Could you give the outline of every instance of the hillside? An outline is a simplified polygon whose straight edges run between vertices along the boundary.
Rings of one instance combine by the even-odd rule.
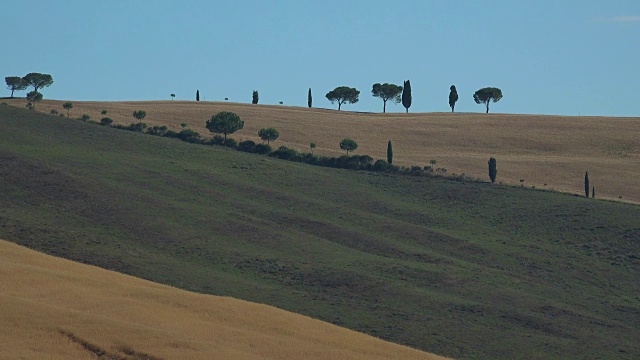
[[[38,358],[55,359],[94,359],[96,352],[102,351],[113,356],[117,354],[124,359],[156,360],[165,359],[440,359],[444,358],[407,348],[306,317],[266,306],[229,298],[197,294],[35,252],[11,243],[0,241],[0,275],[2,282],[0,297],[0,359]]]
[[[140,108],[147,112],[146,122],[151,125],[166,124],[177,130],[182,122],[204,135],[208,133],[204,123],[220,110],[237,112],[245,121],[245,128],[233,136],[237,139],[251,139],[258,142],[257,132],[262,127],[276,127],[282,136],[275,144],[289,146],[307,152],[311,141],[317,143],[316,153],[334,156],[342,153],[337,145],[343,137],[351,137],[361,145],[356,153],[369,155],[385,160],[387,140],[393,141],[395,164],[428,166],[430,160],[437,160],[437,167],[447,168],[448,173],[465,174],[487,180],[487,160],[492,156],[498,159],[498,181],[522,186],[550,189],[582,194],[584,174],[588,171],[598,197],[640,203],[640,183],[637,178],[640,167],[640,143],[637,138],[640,128],[640,118],[586,117],[468,113],[429,113],[409,114],[397,113],[379,114],[279,106],[183,101],[153,101],[149,102],[75,102],[70,115],[78,117],[86,113],[96,120],[103,118],[99,111],[106,109],[109,117],[120,123],[127,124],[133,122],[132,112]],[[53,108],[64,114],[61,101],[44,101],[38,109],[47,113]],[[8,101],[23,108],[25,99]]]
[[[323,168],[103,127],[7,106],[0,107],[0,238],[59,256],[197,292],[227,296],[272,305],[429,352],[457,358],[515,359],[520,358],[640,358],[640,240],[640,206],[504,186]]]

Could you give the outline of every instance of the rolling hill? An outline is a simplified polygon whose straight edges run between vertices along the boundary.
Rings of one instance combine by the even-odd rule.
[[[151,101],[147,102],[75,102],[70,115],[77,117],[85,113],[98,121],[102,116],[100,110],[108,110],[108,116],[118,123],[127,124],[135,121],[131,115],[134,110],[141,109],[147,112],[146,122],[151,125],[167,125],[176,130],[184,123],[204,135],[209,134],[204,123],[219,111],[234,111],[245,120],[245,128],[237,133],[233,138],[258,140],[257,133],[260,128],[274,127],[280,131],[282,137],[274,144],[288,146],[307,152],[311,141],[317,143],[316,153],[334,156],[342,153],[337,145],[343,137],[351,137],[361,145],[356,153],[367,154],[380,159],[386,159],[386,141],[391,140],[394,146],[394,162],[400,165],[429,165],[429,160],[437,160],[437,167],[447,168],[448,173],[465,173],[470,176],[487,179],[487,160],[492,156],[498,159],[498,182],[523,186],[558,190],[578,194],[582,194],[584,174],[588,171],[598,197],[640,203],[640,182],[637,177],[640,166],[640,143],[637,138],[640,128],[640,118],[586,117],[469,113],[423,113],[411,114],[395,113],[379,114],[279,106],[187,101]],[[54,108],[63,114],[62,101],[45,101],[38,105],[40,111],[48,112]],[[25,99],[6,101],[24,108]]]
[[[0,359],[95,359],[97,354],[109,359],[154,360],[171,359],[440,359],[444,358],[387,342],[316,320],[268,306],[256,304],[230,298],[196,294],[90,266],[42,254],[8,242],[0,240],[0,276],[2,280],[0,295]]]
[[[455,358],[529,359],[534,358],[638,358],[640,354],[640,227],[640,206],[525,188],[314,167],[236,151],[114,129],[0,105],[0,238],[51,254],[192,291],[232,297],[272,305],[412,347]]]

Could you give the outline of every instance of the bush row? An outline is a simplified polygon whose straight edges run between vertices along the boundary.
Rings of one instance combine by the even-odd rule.
[[[128,131],[140,132],[152,135],[179,139],[187,142],[206,145],[224,146],[244,152],[263,155],[289,161],[300,162],[310,165],[353,170],[360,170],[417,176],[444,176],[447,170],[443,168],[432,169],[432,166],[421,166],[402,167],[390,164],[383,160],[376,160],[368,155],[345,155],[338,157],[317,156],[311,153],[302,153],[294,149],[283,146],[273,150],[271,145],[256,143],[252,140],[248,140],[238,143],[233,139],[216,135],[209,139],[201,137],[199,133],[190,129],[185,129],[179,132],[170,130],[165,126],[157,126],[149,127],[144,123],[133,123],[127,126],[118,124],[112,125],[107,117],[100,124]],[[452,174],[448,177],[460,181],[480,181],[461,174],[462,175]]]

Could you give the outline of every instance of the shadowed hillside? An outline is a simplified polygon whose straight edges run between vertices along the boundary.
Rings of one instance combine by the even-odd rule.
[[[393,141],[394,162],[399,165],[428,165],[430,160],[437,160],[437,167],[447,168],[448,173],[461,173],[488,180],[487,162],[490,156],[496,157],[498,162],[498,182],[582,194],[584,173],[588,171],[598,197],[604,197],[626,201],[640,202],[640,183],[638,179],[640,164],[640,145],[637,135],[640,131],[640,118],[586,117],[468,113],[386,113],[364,113],[295,107],[225,103],[176,101],[154,101],[150,102],[75,102],[71,115],[77,117],[87,113],[95,120],[100,120],[102,108],[108,110],[108,116],[119,123],[128,124],[135,121],[131,113],[139,108],[147,111],[145,121],[151,125],[166,124],[178,131],[182,122],[204,135],[209,135],[204,123],[220,110],[237,112],[245,122],[245,128],[233,136],[237,139],[251,139],[258,142],[257,132],[260,128],[275,127],[282,134],[274,146],[286,145],[302,151],[309,151],[309,142],[316,142],[318,147],[314,152],[334,156],[343,153],[337,145],[343,137],[351,137],[359,143],[357,154],[367,154],[379,159],[386,159],[387,140]],[[52,109],[65,113],[61,101],[46,101],[38,105],[40,111],[48,112]],[[24,108],[25,99],[8,102]]]
[[[505,186],[324,168],[119,130],[0,105],[0,237],[52,254],[198,292],[229,296],[276,306],[429,352],[457,358],[515,359],[520,358],[638,358],[640,354],[640,275],[640,206]]]

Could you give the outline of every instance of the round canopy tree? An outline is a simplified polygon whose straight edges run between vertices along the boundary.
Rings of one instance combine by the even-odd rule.
[[[138,110],[133,112],[133,117],[140,121],[138,122],[140,123],[146,116],[146,112],[142,110]]]
[[[341,150],[346,150],[347,154],[348,155],[350,151],[355,151],[358,147],[358,146],[357,142],[351,139],[347,138],[346,138],[341,141],[339,145]]]
[[[71,102],[66,102],[63,104],[63,108],[67,110],[67,115],[69,118],[69,113],[70,109],[74,108],[73,107],[73,103]]]
[[[271,141],[275,141],[279,136],[279,132],[274,128],[264,128],[260,130],[259,130],[258,134],[260,138],[264,141],[267,141],[269,145]]]
[[[354,104],[359,101],[359,97],[360,91],[356,89],[345,86],[340,86],[331,91],[326,94],[326,98],[332,103],[337,102],[339,107],[338,106],[338,110],[340,110],[342,104],[347,103]]]
[[[223,111],[216,114],[211,119],[206,122],[206,128],[212,133],[223,134],[226,142],[227,134],[231,134],[243,128],[244,127],[244,123],[236,113]]]
[[[483,88],[475,92],[473,96],[474,100],[477,104],[485,104],[486,108],[486,113],[490,112],[489,111],[489,104],[491,101],[495,103],[499,101],[503,96],[502,91],[498,88],[490,87],[486,87],[488,88]]]
[[[20,77],[16,76],[12,76],[8,77],[5,77],[5,81],[9,90],[11,90],[11,97],[12,99],[14,95],[14,91],[19,91],[24,90],[26,89],[28,85],[24,79]]]
[[[372,86],[372,95],[375,97],[380,97],[383,101],[383,113],[386,113],[386,101],[391,100],[396,104],[401,101],[401,95],[404,87],[393,84],[385,83],[383,84],[377,83]]]
[[[27,99],[33,104],[33,108],[35,108],[36,103],[42,100],[43,99],[43,95],[40,93],[36,91],[32,91],[27,94]]]
[[[53,80],[51,75],[47,74],[35,73],[29,73],[23,78],[28,86],[33,86],[36,93],[41,88],[47,87],[53,84]]]

